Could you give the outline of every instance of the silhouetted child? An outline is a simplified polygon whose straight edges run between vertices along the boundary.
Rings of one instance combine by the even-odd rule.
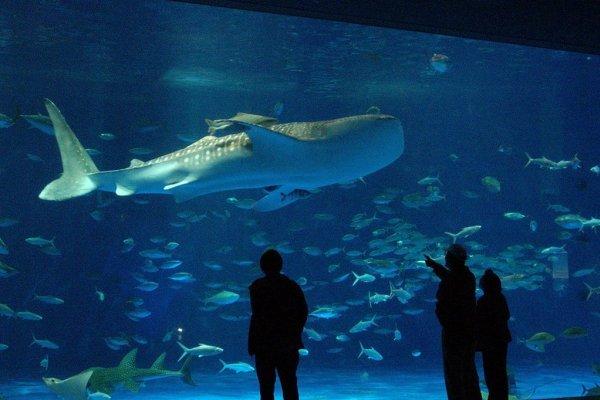
[[[507,325],[510,315],[506,300],[502,292],[500,279],[491,269],[487,269],[481,278],[479,284],[484,293],[482,297],[477,301],[476,314],[476,336],[477,350],[482,352],[485,380],[489,393],[488,400],[508,400],[507,353],[508,344],[511,340],[511,335]]]

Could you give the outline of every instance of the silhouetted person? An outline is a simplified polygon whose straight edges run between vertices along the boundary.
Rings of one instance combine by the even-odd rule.
[[[491,269],[487,269],[481,278],[479,284],[484,293],[477,302],[476,315],[476,326],[475,326],[477,350],[482,351],[485,381],[489,392],[488,400],[508,400],[507,355],[508,343],[512,340],[508,325],[510,315],[507,303],[502,291],[500,279]]]
[[[284,400],[295,400],[299,399],[297,384],[296,372],[299,361],[299,349],[304,348],[301,337],[308,315],[308,309],[304,295],[299,285],[281,273],[283,261],[281,255],[275,250],[268,250],[261,256],[260,267],[266,276],[253,282],[249,288],[252,311],[249,334],[248,349],[250,356],[256,355],[255,361],[256,371],[260,387],[261,400],[274,400],[274,387],[276,379],[276,370],[281,383]]]
[[[461,245],[453,244],[446,251],[445,259],[447,268],[433,260],[429,256],[425,256],[426,265],[432,268],[435,274],[441,279],[436,296],[436,315],[442,327],[442,345],[444,372],[447,396],[449,400],[482,400],[475,362],[474,326],[476,305],[475,292],[476,285],[474,276],[465,264],[467,259],[467,252]]]

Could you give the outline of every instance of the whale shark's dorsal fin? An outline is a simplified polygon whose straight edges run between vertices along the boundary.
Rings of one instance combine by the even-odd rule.
[[[208,126],[208,132],[212,135],[219,131],[224,134],[231,133],[230,128],[234,127],[236,122],[247,123],[265,127],[270,127],[277,124],[278,120],[275,118],[261,115],[238,112],[235,116],[225,119],[219,119],[215,120],[205,119],[205,121]]]
[[[121,361],[118,366],[118,368],[135,369],[135,362],[137,354],[137,348],[133,349],[125,355]]]
[[[94,371],[92,370],[88,370],[64,380],[60,380],[55,378],[43,378],[45,384],[54,392],[65,400],[87,400],[88,396],[87,385]]]
[[[239,127],[241,131],[245,132],[250,139],[253,145],[266,151],[279,151],[280,149],[297,145],[302,142],[302,141],[293,136],[259,125],[254,124],[241,121],[231,120],[226,120],[234,126]]]
[[[272,117],[255,114],[252,114],[239,112],[230,120],[240,121],[262,126],[270,126],[278,122],[277,118]]]

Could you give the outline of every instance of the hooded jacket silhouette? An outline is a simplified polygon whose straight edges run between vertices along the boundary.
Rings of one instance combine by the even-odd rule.
[[[501,280],[491,269],[487,269],[480,280],[480,286],[484,293],[478,300],[476,310],[476,323],[475,327],[477,350],[482,352],[485,379],[489,392],[488,400],[508,400],[507,355],[508,343],[512,340],[508,325],[510,314],[506,300],[501,290]]]

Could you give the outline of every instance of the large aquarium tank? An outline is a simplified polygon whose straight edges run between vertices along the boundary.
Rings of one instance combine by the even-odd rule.
[[[284,273],[303,287],[310,311],[298,375],[302,399],[444,399],[440,326],[434,314],[437,279],[424,263],[424,253],[442,261],[445,249],[456,240],[469,251],[468,265],[478,279],[490,267],[500,276],[510,310],[509,372],[513,399],[543,398],[597,393],[600,382],[600,221],[599,56],[375,27],[163,1],[66,2],[47,0],[33,3],[7,2],[0,13],[0,120],[0,399],[58,399],[50,386],[94,367],[121,368],[99,394],[72,380],[68,400],[113,398],[126,400],[258,398],[258,386],[246,345],[250,311],[248,285],[262,275],[257,263],[262,252],[273,247],[284,255]],[[189,348],[203,343],[223,350],[188,362],[178,342]],[[126,377],[132,372],[157,379],[141,383]],[[360,347],[373,348],[381,357],[366,357]],[[479,353],[477,359],[482,391],[486,392]],[[188,371],[196,386],[183,383]]]

